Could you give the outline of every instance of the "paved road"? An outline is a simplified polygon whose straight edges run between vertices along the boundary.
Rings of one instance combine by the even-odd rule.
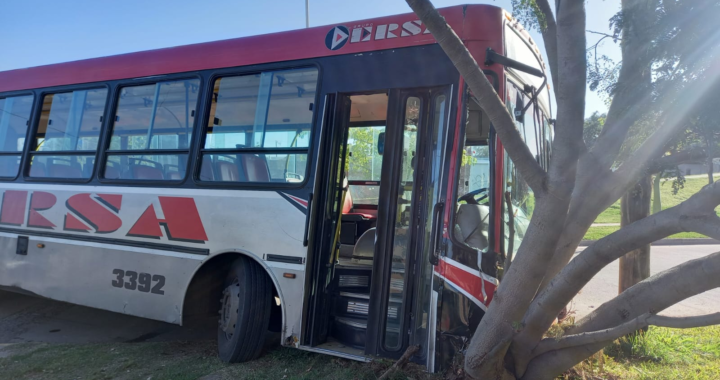
[[[611,299],[617,294],[618,284],[618,262],[616,261],[609,265],[588,283],[574,301],[572,307],[575,311],[578,318],[588,314],[603,303]],[[653,246],[651,253],[651,275],[665,270],[689,260],[700,258],[709,254],[720,250],[720,245],[687,245],[683,246]],[[720,289],[714,289],[686,300],[668,309],[661,314],[679,316],[686,316],[712,313],[720,311]]]
[[[1,291],[0,292],[0,357],[4,345],[11,343],[28,342],[71,343],[104,342],[157,341],[210,339],[214,337],[215,325],[212,323],[199,327],[188,328],[110,312]],[[586,286],[574,302],[573,307],[578,317],[584,316],[603,303],[617,294],[618,279],[618,265],[616,261],[607,267]],[[659,246],[652,248],[651,273],[656,273],[691,259],[699,258],[720,249],[720,245],[694,245],[690,246]],[[669,309],[666,313],[674,315],[690,315],[710,313],[720,311],[720,289],[715,289],[687,300]]]

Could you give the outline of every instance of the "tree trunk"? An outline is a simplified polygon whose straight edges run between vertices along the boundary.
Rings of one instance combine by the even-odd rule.
[[[707,171],[708,179],[708,183],[711,184],[715,181],[713,176],[714,172],[714,167],[713,162],[714,154],[713,147],[714,143],[711,138],[708,137],[707,142],[707,165],[708,167]]]
[[[664,172],[660,171],[654,178],[653,183],[653,192],[652,213],[654,214],[660,212],[662,208],[661,201],[660,187],[660,183],[662,176]]]
[[[651,192],[652,188],[650,176],[645,176],[621,198],[621,227],[626,226],[636,221],[644,218],[650,215]],[[619,260],[619,284],[618,293],[621,293],[627,289],[650,276],[650,245],[646,245],[628,253]]]

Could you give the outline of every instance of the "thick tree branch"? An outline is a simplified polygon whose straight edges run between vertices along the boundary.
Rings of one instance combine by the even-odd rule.
[[[407,0],[408,4],[434,37],[439,45],[454,64],[494,126],[496,132],[508,154],[519,171],[528,184],[536,193],[541,194],[545,192],[546,173],[538,163],[523,140],[504,104],[478,65],[461,40],[435,8],[429,0]]]
[[[547,266],[547,272],[541,288],[545,288],[554,277],[565,267],[572,257],[578,244],[587,230],[600,212],[614,203],[644,174],[650,169],[650,160],[663,156],[668,143],[685,124],[690,105],[704,94],[705,85],[702,81],[696,80],[691,83],[683,83],[683,88],[679,89],[673,101],[662,102],[659,107],[664,108],[662,122],[651,136],[615,171],[600,167],[590,152],[581,158],[578,171],[582,173],[578,178],[571,201],[569,214],[565,224],[565,228],[556,253]]]
[[[637,221],[601,239],[587,248],[568,264],[533,301],[524,318],[524,329],[515,336],[513,354],[521,373],[524,366],[532,357],[531,352],[544,333],[551,325],[555,317],[590,280],[604,267],[631,251],[673,234],[685,231],[698,232],[714,238],[720,238],[720,220],[713,210],[720,202],[720,184],[706,187],[681,204]]]
[[[675,167],[681,164],[701,162],[708,157],[704,149],[688,149],[668,155],[660,157],[652,161],[648,165],[648,173],[653,174]],[[717,156],[720,156],[719,152]]]
[[[711,289],[720,287],[720,251],[702,258],[689,261],[653,276],[637,284],[606,303],[578,322],[577,326],[567,332],[571,335],[606,329],[626,323],[646,313],[655,314],[683,300]],[[551,379],[604,347],[604,342],[551,351],[532,359],[523,378],[530,379]]]
[[[536,357],[547,352],[566,348],[598,343],[606,344],[634,332],[652,325],[652,326],[684,329],[702,327],[720,324],[720,312],[706,315],[687,317],[674,317],[655,315],[648,313],[644,314],[637,318],[615,327],[603,330],[576,334],[561,337],[560,339],[548,338],[542,340],[533,352]]]

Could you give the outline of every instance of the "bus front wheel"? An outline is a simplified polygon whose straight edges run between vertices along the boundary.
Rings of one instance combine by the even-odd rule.
[[[265,337],[271,313],[271,303],[273,299],[273,286],[271,280],[262,267],[251,259],[242,257],[233,262],[224,283],[224,288],[222,293],[218,331],[218,349],[220,360],[231,363],[244,362],[257,358],[260,354],[264,345]]]

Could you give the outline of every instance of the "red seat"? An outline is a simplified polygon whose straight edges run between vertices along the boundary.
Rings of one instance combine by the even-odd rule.
[[[342,221],[349,221],[370,220],[377,219],[374,215],[363,213],[355,212],[351,192],[348,186],[344,199],[342,214],[343,214]]]
[[[247,177],[247,181],[252,182],[270,182],[269,170],[267,163],[264,158],[257,155],[251,154],[243,154],[241,157],[242,165]]]
[[[162,180],[164,178],[162,170],[159,168],[143,165],[132,165],[131,167],[132,179]]]
[[[238,168],[236,164],[226,161],[217,161],[217,168],[218,172],[221,181],[231,181],[235,182],[240,181],[240,178]]]

